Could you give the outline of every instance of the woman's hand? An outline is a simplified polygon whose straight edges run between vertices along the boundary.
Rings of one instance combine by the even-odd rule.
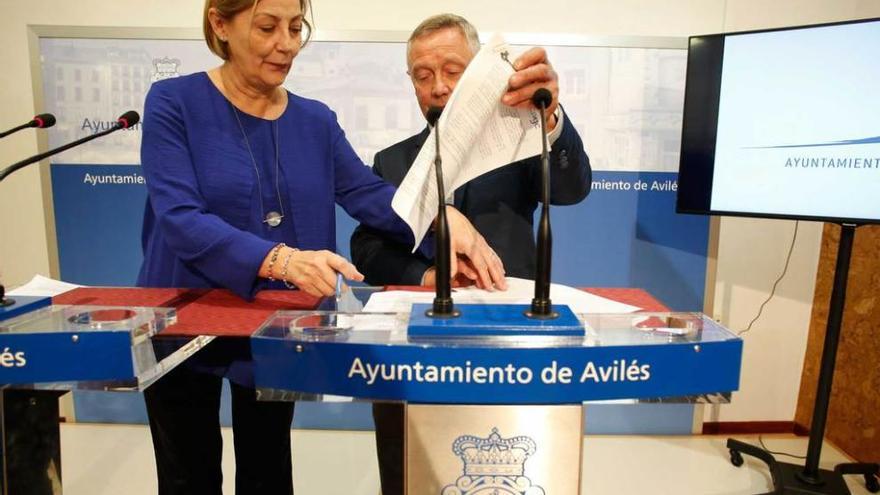
[[[490,290],[497,288],[503,290],[507,288],[504,269],[501,259],[486,242],[483,236],[479,234],[467,218],[451,206],[447,206],[446,210],[450,231],[451,252],[458,254],[451,262],[451,274],[454,278],[459,274],[475,282],[479,288]]]
[[[342,257],[332,252],[326,250],[314,251],[303,251],[285,246],[271,250],[266,258],[260,271],[260,276],[285,281],[314,296],[329,296],[335,294],[337,273],[349,280],[362,281],[364,277],[355,266]]]

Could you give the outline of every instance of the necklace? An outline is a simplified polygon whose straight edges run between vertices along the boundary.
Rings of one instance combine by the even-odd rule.
[[[260,173],[246,132],[245,131],[237,110],[233,104],[229,102],[236,120],[243,137],[257,177],[257,181],[261,212],[264,219],[262,222],[273,228],[280,225],[284,217],[284,209],[280,194],[279,179],[280,175],[279,170],[279,155],[278,132],[277,120],[272,121],[275,150],[275,186],[280,212],[270,211],[265,214]]]

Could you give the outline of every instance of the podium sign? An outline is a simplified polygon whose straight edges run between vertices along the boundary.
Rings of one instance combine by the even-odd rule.
[[[631,314],[583,315],[587,335],[579,337],[451,337],[431,339],[406,335],[407,313],[342,313],[323,311],[281,312],[272,318],[250,339],[256,387],[264,392],[263,397],[281,397],[285,391],[292,400],[299,394],[328,394],[374,400],[445,404],[570,404],[596,400],[679,397],[729,392],[738,389],[742,346],[742,341],[711,319],[699,314]],[[689,323],[678,328],[669,327],[671,321]]]
[[[171,308],[116,306],[52,305],[0,322],[0,385],[20,386],[56,390],[123,388],[142,390],[209,342],[212,337],[198,337],[193,339],[165,340],[160,354],[156,352],[152,338],[159,332],[176,322],[176,310]]]

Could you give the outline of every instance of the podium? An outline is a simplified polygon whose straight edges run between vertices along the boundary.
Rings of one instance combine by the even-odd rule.
[[[0,492],[19,495],[56,495],[62,493],[58,397],[73,390],[142,391],[219,336],[248,337],[272,314],[279,309],[299,309],[317,306],[317,299],[298,292],[284,291],[264,291],[250,304],[228,291],[213,289],[79,288],[52,298],[14,298],[25,305],[0,308],[0,351],[9,350],[8,367],[0,354],[0,421],[3,431],[3,468],[0,472]]]
[[[9,312],[10,317],[0,320],[0,399],[0,425],[2,429],[2,493],[21,495],[61,494],[61,471],[58,397],[69,391],[81,389],[100,390],[143,390],[213,339],[209,336],[167,340],[158,354],[151,338],[176,321],[175,308],[124,306],[79,305],[54,305],[47,299],[43,301],[26,301],[30,307],[27,312]]]
[[[593,400],[723,396],[738,388],[743,341],[709,318],[695,313],[652,313],[579,315],[586,327],[585,336],[415,337],[406,335],[408,313],[366,313],[335,311],[296,311],[276,313],[253,335],[251,344],[258,397],[263,400],[323,400],[334,395],[369,401],[405,402],[406,493],[439,493],[443,495],[510,494],[580,494],[583,403]]]
[[[682,398],[713,401],[712,397],[724,397],[738,388],[742,341],[710,319],[695,313],[578,314],[585,325],[584,336],[408,337],[408,313],[365,313],[324,304],[295,292],[267,291],[250,304],[225,291],[162,289],[79,289],[55,298],[53,304],[0,322],[0,344],[10,349],[12,362],[21,351],[26,365],[0,368],[6,438],[4,484],[8,494],[61,494],[57,396],[77,389],[142,390],[219,336],[250,337],[258,397],[263,400],[327,400],[336,395],[360,401],[405,402],[410,493],[441,493],[445,495],[579,493],[584,402],[597,400]],[[359,288],[354,291],[362,301],[378,288]]]

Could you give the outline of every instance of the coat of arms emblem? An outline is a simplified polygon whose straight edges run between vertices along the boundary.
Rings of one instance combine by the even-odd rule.
[[[172,59],[166,56],[165,57],[153,59],[152,83],[162,80],[180,76],[179,71],[179,67],[182,62],[178,59]]]
[[[493,428],[491,434],[486,438],[467,435],[458,437],[452,444],[453,453],[463,461],[463,473],[454,484],[448,485],[442,489],[441,495],[546,495],[542,487],[532,484],[531,480],[525,476],[525,461],[536,451],[537,445],[530,437],[520,436],[505,439],[501,437],[497,428]]]

